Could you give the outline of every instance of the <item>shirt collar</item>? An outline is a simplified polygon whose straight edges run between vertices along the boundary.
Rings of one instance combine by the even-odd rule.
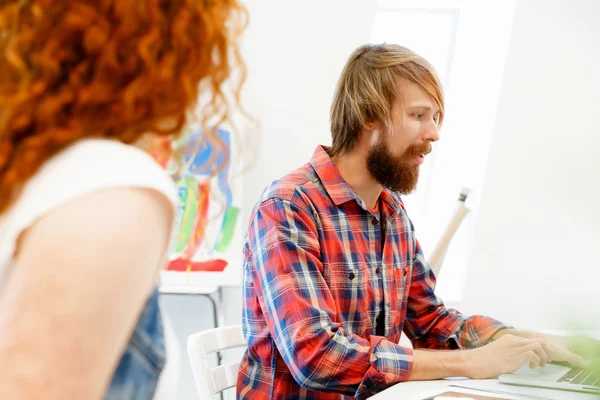
[[[328,194],[336,206],[338,206],[354,199],[363,209],[368,210],[364,202],[352,187],[344,180],[335,164],[332,160],[327,151],[327,147],[319,145],[315,150],[311,159],[310,163],[323,184]],[[403,207],[402,203],[398,195],[394,195],[384,188],[379,197],[384,201],[389,204],[397,215]]]

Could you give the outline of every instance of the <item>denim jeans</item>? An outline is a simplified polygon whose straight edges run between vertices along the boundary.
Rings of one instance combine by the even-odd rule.
[[[105,400],[152,400],[159,378],[166,361],[163,326],[158,300],[159,296],[156,288],[146,304],[113,377],[105,396]]]

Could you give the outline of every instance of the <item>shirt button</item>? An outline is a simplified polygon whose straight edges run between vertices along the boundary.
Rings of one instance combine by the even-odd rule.
[[[377,225],[378,224],[378,220],[375,218],[372,219],[372,224],[375,225]]]
[[[381,271],[379,267],[377,267],[375,271],[378,275]]]
[[[349,279],[351,280],[355,278],[355,275],[352,271],[349,275]]]

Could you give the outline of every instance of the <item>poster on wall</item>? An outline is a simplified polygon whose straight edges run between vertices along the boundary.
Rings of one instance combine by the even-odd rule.
[[[179,200],[179,207],[175,227],[175,234],[169,254],[169,263],[165,271],[161,271],[161,284],[207,284],[225,282],[234,285],[241,280],[242,234],[240,221],[241,185],[240,177],[232,177],[231,165],[235,164],[232,133],[225,129],[217,129],[217,136],[221,143],[220,146],[203,140],[199,125],[192,125],[172,144],[174,152],[184,155],[179,161],[180,167],[176,168],[174,158],[158,160],[172,176],[176,184]]]

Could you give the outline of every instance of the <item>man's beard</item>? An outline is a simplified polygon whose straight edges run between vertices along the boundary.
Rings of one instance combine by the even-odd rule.
[[[393,155],[389,149],[381,136],[380,137],[377,144],[369,150],[367,161],[367,166],[370,173],[376,181],[386,188],[394,192],[401,194],[409,194],[416,188],[419,175],[419,165],[411,165],[416,157],[422,154],[427,154],[431,152],[431,143],[426,143],[419,145],[412,145],[400,156]]]

